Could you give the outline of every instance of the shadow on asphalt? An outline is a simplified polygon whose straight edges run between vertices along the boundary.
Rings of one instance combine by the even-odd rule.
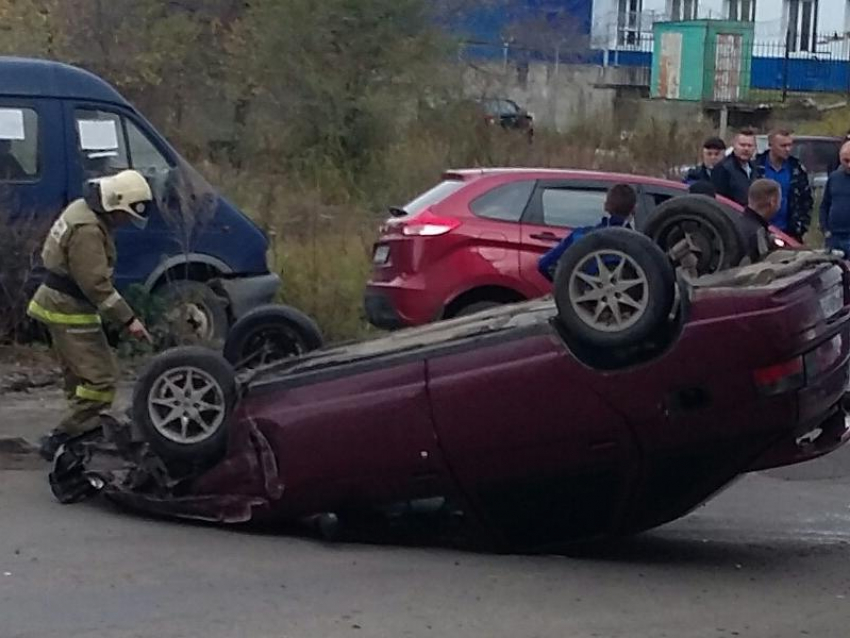
[[[130,515],[140,520],[161,522],[192,528],[211,529],[244,537],[279,537],[319,544],[334,550],[344,550],[349,547],[364,546],[415,549],[433,549],[466,553],[558,557],[583,562],[618,564],[634,567],[667,567],[675,569],[709,569],[724,573],[733,573],[742,569],[762,574],[786,572],[807,558],[835,553],[837,547],[850,557],[850,544],[842,539],[816,543],[811,539],[774,536],[767,532],[756,540],[751,537],[736,537],[737,530],[707,530],[694,527],[688,530],[661,528],[638,535],[592,543],[563,545],[536,551],[510,551],[496,545],[483,533],[440,520],[415,517],[388,525],[375,519],[361,520],[358,524],[339,531],[333,539],[324,536],[315,521],[293,523],[224,525],[154,516],[129,510],[102,499],[96,499],[76,507],[94,507],[120,515]]]
[[[563,547],[557,554],[574,559],[609,562],[627,565],[655,565],[710,567],[721,570],[740,570],[742,565],[763,567],[767,570],[781,569],[789,563],[815,555],[834,553],[836,547],[843,547],[850,555],[850,546],[846,541],[836,540],[828,543],[814,542],[810,539],[773,538],[767,537],[757,541],[725,537],[713,539],[708,533],[700,534],[698,530],[693,530],[694,537],[675,537],[662,531],[648,532],[638,536],[618,539],[594,545]]]
[[[763,473],[769,477],[790,481],[807,481],[838,480],[850,478],[850,445],[845,445],[837,450],[816,460],[767,471]]]

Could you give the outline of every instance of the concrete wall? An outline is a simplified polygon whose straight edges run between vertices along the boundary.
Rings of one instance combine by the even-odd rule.
[[[585,126],[614,127],[618,130],[630,130],[652,117],[666,121],[677,120],[686,124],[694,124],[704,121],[706,117],[699,103],[647,99],[647,88],[640,86],[643,79],[634,77],[634,73],[644,73],[646,69],[581,65],[562,65],[556,70],[553,64],[535,63],[529,66],[527,76],[510,65],[505,69],[501,64],[483,65],[468,68],[465,73],[465,92],[470,97],[504,97],[512,99],[533,113],[538,127],[564,132],[577,125]]]
[[[466,72],[464,80],[465,90],[469,97],[504,97],[512,99],[533,113],[537,126],[565,131],[573,125],[593,117],[602,122],[610,122],[614,111],[615,89],[596,86],[609,79],[605,77],[602,67],[583,65],[561,65],[556,68],[554,64],[531,63],[526,72],[513,65],[505,66],[495,63],[470,67]]]

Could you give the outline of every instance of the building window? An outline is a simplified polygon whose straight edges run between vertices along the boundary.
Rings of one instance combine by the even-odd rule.
[[[673,21],[694,20],[698,19],[698,0],[668,0],[668,11],[669,19]]]
[[[786,0],[786,11],[788,46],[791,52],[816,52],[816,46],[818,23],[818,0]]]
[[[756,0],[726,0],[726,5],[727,9],[726,14],[729,20],[737,21],[754,22],[755,18]]]
[[[642,10],[642,0],[618,0],[618,14],[617,18],[618,30],[618,34],[617,41],[619,45],[633,45],[638,44],[640,37],[639,31],[640,21],[640,17]]]

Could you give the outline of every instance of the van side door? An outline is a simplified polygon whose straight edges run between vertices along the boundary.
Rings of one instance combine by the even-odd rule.
[[[56,99],[0,97],[0,221],[3,231],[0,241],[0,312],[12,312],[13,321],[37,286],[42,277],[39,259],[41,244],[50,226],[68,203],[65,175],[66,157],[63,143],[64,135],[61,102]]]

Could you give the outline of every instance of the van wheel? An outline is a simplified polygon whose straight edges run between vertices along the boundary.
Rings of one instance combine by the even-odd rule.
[[[745,255],[744,242],[736,221],[728,211],[713,198],[700,195],[685,195],[671,198],[659,206],[649,217],[642,231],[659,245],[664,252],[668,251],[680,241],[689,237],[696,250],[697,261],[696,270],[699,275],[710,274],[739,265]]]
[[[154,292],[164,305],[162,320],[158,324],[167,333],[170,342],[179,345],[209,345],[220,344],[226,337],[229,323],[225,303],[206,283],[184,280],[170,282],[161,286]]]
[[[322,347],[324,342],[320,329],[310,317],[292,307],[280,305],[257,308],[240,318],[231,328],[224,345],[224,358],[237,369],[243,369],[261,367],[293,356],[297,356]]]
[[[587,346],[602,348],[622,348],[639,344],[661,328],[671,313],[675,299],[675,274],[672,265],[664,253],[647,237],[629,230],[618,228],[606,228],[589,234],[571,246],[560,259],[555,276],[555,297],[560,321],[569,336]]]
[[[143,371],[135,384],[131,408],[134,421],[151,446],[166,462],[208,463],[218,460],[224,452],[227,444],[229,422],[236,400],[235,374],[231,366],[216,352],[200,347],[184,347],[170,350],[154,358]]]

